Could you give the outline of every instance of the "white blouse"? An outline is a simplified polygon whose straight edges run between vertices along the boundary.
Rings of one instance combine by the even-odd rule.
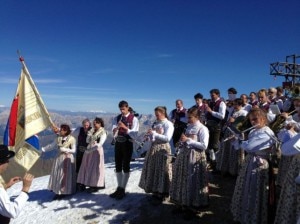
[[[273,131],[267,126],[266,126],[259,129],[255,129],[249,132],[248,139],[247,141],[242,141],[241,146],[241,148],[248,152],[255,152],[266,149],[271,147],[275,142],[276,137]]]
[[[196,140],[189,138],[186,142],[189,147],[202,150],[206,150],[208,146],[209,138],[209,131],[207,127],[203,125],[200,121],[198,121],[194,124],[189,124],[185,133],[187,136],[190,135],[197,135],[197,139]]]
[[[152,129],[152,141],[159,140],[166,143],[170,141],[173,135],[174,130],[174,126],[173,123],[166,118],[161,121],[156,121],[153,126]]]

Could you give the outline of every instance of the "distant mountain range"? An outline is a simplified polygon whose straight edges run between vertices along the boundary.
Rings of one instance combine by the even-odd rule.
[[[108,134],[108,137],[104,145],[104,149],[106,152],[105,159],[108,163],[114,160],[114,148],[111,144],[112,138],[112,122],[114,118],[117,114],[110,113],[94,112],[75,112],[69,111],[49,110],[49,113],[52,120],[58,127],[62,124],[68,124],[73,129],[80,127],[83,120],[87,118],[92,122],[95,117],[100,117],[104,120],[105,128]],[[139,134],[139,138],[136,140],[142,141],[145,131],[150,128],[152,124],[155,119],[155,115],[142,115],[142,114],[138,116],[140,125]],[[3,137],[10,111],[10,108],[6,107],[0,107],[0,143],[4,142],[3,141]],[[50,128],[38,134],[39,136],[41,147],[51,143],[56,137]]]

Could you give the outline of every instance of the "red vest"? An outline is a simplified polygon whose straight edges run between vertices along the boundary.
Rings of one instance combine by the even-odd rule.
[[[214,102],[212,100],[209,104],[209,107],[213,110],[211,111],[219,112],[220,105],[222,101],[223,100],[219,99],[218,100]],[[211,113],[207,113],[207,120],[213,120],[217,122],[219,122],[222,120],[218,118],[213,116]]]
[[[130,129],[132,128],[133,122],[134,114],[130,113],[127,117],[123,116],[120,113],[117,118],[117,122],[121,121],[123,123]],[[126,129],[120,128],[119,129],[118,135],[124,136],[128,136],[127,133]]]
[[[186,108],[181,109],[183,110],[177,111],[177,109],[174,109],[172,112],[172,118],[170,118],[178,121],[180,121],[180,118],[182,118],[186,116]]]

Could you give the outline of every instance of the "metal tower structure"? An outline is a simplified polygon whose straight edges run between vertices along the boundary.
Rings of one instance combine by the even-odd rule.
[[[270,75],[275,76],[273,77],[282,76],[285,78],[285,82],[283,82],[282,86],[285,90],[289,90],[295,87],[300,85],[300,64],[296,63],[297,58],[300,58],[300,56],[298,56],[294,54],[295,55],[292,55],[286,56],[286,61],[284,62],[279,62],[271,63],[270,66]]]

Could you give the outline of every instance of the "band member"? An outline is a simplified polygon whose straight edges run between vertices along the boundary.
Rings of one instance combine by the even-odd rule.
[[[287,157],[291,157],[292,159],[287,170],[286,170],[284,182],[283,182],[280,194],[280,197],[277,206],[276,215],[274,223],[277,224],[282,224],[299,223],[300,219],[300,174],[300,157],[299,144],[300,134],[298,134],[288,141],[282,144],[282,155]]]
[[[82,122],[82,127],[80,127],[79,132],[77,139],[77,143],[76,158],[76,171],[77,175],[81,166],[82,160],[84,153],[87,148],[88,144],[86,140],[88,131],[91,129],[91,124],[89,120],[90,119],[84,119]],[[77,183],[77,187],[79,191],[81,191],[85,189],[85,186],[79,183]]]
[[[234,111],[233,102],[236,98],[237,90],[234,88],[232,87],[227,90],[228,96],[228,98],[226,102],[226,110],[225,117],[222,122],[222,126],[225,125],[226,121],[228,121],[228,118],[231,117]]]
[[[244,160],[244,154],[243,150],[235,150],[234,146],[234,142],[228,141],[224,142],[222,142],[221,147],[218,158],[219,160],[217,164],[217,170],[220,170],[223,175],[228,174],[233,175],[231,176],[236,176],[240,167]],[[238,98],[233,101],[233,106],[234,110],[232,116],[228,118],[227,125],[226,124],[227,127],[224,132],[226,137],[227,136],[228,137],[233,134],[227,129],[234,129],[234,123],[237,127],[238,124],[235,124],[236,121],[239,121],[240,118],[245,119],[248,113],[246,110],[242,109],[242,107],[243,101],[239,98]]]
[[[245,117],[245,115],[246,117],[248,113],[249,112],[244,109],[243,108],[243,103],[242,99],[238,98],[233,101],[233,110],[234,108],[232,116],[229,117],[228,120],[229,123],[233,123],[235,120],[237,118],[241,116]]]
[[[262,89],[258,91],[258,104],[253,106],[253,108],[258,108],[262,109],[267,113],[269,110],[270,103],[269,102],[267,91],[266,89]]]
[[[194,95],[195,105],[190,108],[190,109],[195,108],[199,109],[198,110],[199,117],[200,121],[202,124],[206,124],[206,111],[207,103],[205,103],[203,99],[203,95],[200,93],[198,93]]]
[[[28,193],[33,180],[34,176],[28,173],[26,173],[23,178],[19,177],[13,177],[5,184],[0,183],[0,224],[6,224],[10,223],[10,218],[16,218],[20,213],[26,204],[27,200],[30,198]],[[7,146],[3,145],[0,145],[0,176],[4,173],[9,165],[9,159],[15,156],[15,154],[13,151],[9,151]],[[21,193],[12,201],[10,200],[9,196],[6,191],[9,187],[23,180],[23,185],[21,189]]]
[[[284,125],[285,126],[292,123],[293,124],[295,125],[295,129],[296,129],[298,133],[300,130],[300,97],[294,97],[292,100],[293,104],[293,108],[296,109],[293,111],[297,112],[293,114],[285,112],[284,112],[280,115],[286,119]]]
[[[248,96],[245,94],[241,94],[240,98],[242,101],[242,109],[246,110],[248,112],[252,109],[252,105],[248,103]]]
[[[284,124],[284,128],[280,129],[277,135],[279,137],[278,138],[282,143],[283,144],[296,135],[300,130],[300,97],[295,97],[293,100],[293,108],[295,108],[297,113],[293,114],[294,115],[289,115],[289,113],[284,112],[280,115],[285,119]],[[289,167],[293,158],[292,156],[286,156],[282,154],[279,162],[279,166],[277,178],[277,185],[278,185],[282,187],[284,183]]]
[[[226,106],[225,102],[222,101],[220,97],[220,91],[217,89],[211,89],[210,92],[211,100],[208,107],[207,108],[207,119],[206,126],[208,127],[209,133],[209,140],[208,149],[210,164],[213,171],[216,171],[216,158],[215,154],[219,149],[219,142],[221,131],[221,125],[222,121],[225,117],[226,110]]]
[[[86,141],[88,145],[84,153],[81,166],[78,175],[77,182],[84,186],[88,186],[87,192],[91,193],[96,192],[101,189],[105,188],[105,175],[104,156],[103,145],[107,138],[107,134],[104,128],[104,122],[102,118],[96,117],[93,122],[93,128],[88,131]]]
[[[268,98],[271,106],[272,105],[277,105],[279,107],[280,111],[283,111],[283,103],[282,99],[278,98],[277,95],[277,89],[273,87],[270,87],[268,91]]]
[[[172,110],[169,116],[170,119],[174,125],[174,132],[172,137],[173,141],[173,144],[175,147],[178,142],[182,133],[183,133],[186,128],[187,124],[187,109],[183,107],[183,102],[181,99],[177,99],[175,103],[176,105],[176,109]]]
[[[152,193],[155,201],[159,203],[163,201],[169,194],[170,180],[171,176],[170,171],[170,164],[172,160],[171,156],[171,152],[170,141],[172,137],[174,131],[174,127],[172,122],[168,120],[167,115],[166,107],[159,106],[155,108],[156,121],[154,123],[153,128],[148,130],[149,139],[152,141],[151,147],[147,153],[145,159],[140,179],[139,186],[140,187],[145,190],[146,193]]]
[[[209,137],[209,131],[199,120],[199,115],[196,107],[188,110],[188,127],[184,134],[182,134],[180,141],[180,151],[173,166],[173,172],[170,191],[170,200],[181,207],[177,209],[183,209],[185,213],[184,216],[187,220],[193,215],[192,211],[208,206],[209,201],[207,165],[205,150],[207,149]]]
[[[282,152],[281,155],[279,162],[278,172],[276,181],[277,185],[281,187],[283,186],[285,181],[286,175],[289,169],[289,167],[293,158],[293,156],[285,156]],[[284,144],[292,138],[297,135],[297,132],[295,130],[295,123],[293,123],[291,122],[284,127],[286,128],[281,129],[277,135],[278,136],[278,140],[282,143],[282,146]]]
[[[237,91],[234,87],[230,87],[227,91],[228,95],[228,100],[231,101],[235,100],[236,98]]]
[[[72,194],[76,192],[76,173],[75,160],[74,155],[76,151],[76,139],[71,135],[71,131],[70,126],[66,124],[62,124],[59,130],[57,127],[53,127],[53,131],[56,133],[59,132],[57,139],[57,147],[59,151],[58,155],[53,163],[48,186],[48,189],[55,193],[53,200],[61,199],[66,196]],[[44,151],[52,150],[46,147],[41,149]]]
[[[282,86],[277,86],[276,88],[277,92],[276,96],[277,98],[282,100],[283,104],[285,102],[286,98],[286,96],[284,94],[284,90]]]
[[[258,101],[256,92],[250,92],[249,97],[249,103],[252,107],[258,104]]]
[[[118,106],[120,110],[121,114],[114,118],[113,123],[113,135],[116,136],[115,149],[115,170],[117,179],[117,183],[118,187],[114,193],[110,194],[110,197],[114,198],[118,200],[123,199],[125,195],[125,189],[129,178],[130,170],[130,163],[133,151],[133,142],[129,140],[132,138],[136,138],[137,133],[139,129],[139,124],[138,120],[134,115],[134,114],[129,111],[129,104],[125,101],[120,101]]]
[[[274,218],[275,200],[271,200],[275,198],[275,188],[274,190],[275,183],[273,173],[272,174],[273,169],[271,161],[269,160],[270,156],[274,149],[273,148],[275,136],[272,130],[267,126],[267,118],[265,112],[261,109],[254,109],[249,112],[249,118],[251,125],[255,127],[248,135],[248,140],[243,140],[242,136],[240,147],[248,153],[237,178],[233,196],[232,198],[231,211],[233,215],[234,221],[237,221],[241,223],[272,223],[272,218]]]

